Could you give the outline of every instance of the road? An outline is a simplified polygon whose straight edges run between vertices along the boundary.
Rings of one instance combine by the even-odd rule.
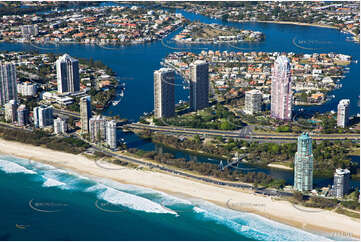
[[[293,193],[272,190],[266,189],[256,189],[251,185],[246,184],[242,183],[228,182],[220,181],[210,178],[199,176],[194,175],[172,169],[148,162],[146,162],[127,156],[115,153],[101,149],[99,147],[92,145],[92,148],[109,156],[119,159],[119,160],[135,164],[146,166],[150,168],[155,168],[165,172],[193,179],[200,181],[223,186],[228,186],[236,188],[250,189],[255,191],[257,193],[261,193],[266,195],[289,196],[293,196]]]
[[[250,140],[297,140],[298,136],[297,134],[253,134],[251,128],[252,127],[247,126],[239,130],[231,131],[216,130],[204,129],[196,129],[179,127],[169,126],[156,126],[138,123],[133,123],[122,126],[124,127],[132,129],[149,130],[166,133],[170,133],[186,135],[192,135],[217,136],[233,138],[240,138]],[[315,140],[360,140],[360,134],[310,134],[311,138]]]
[[[103,153],[106,155],[119,159],[119,160],[131,163],[149,167],[150,168],[155,168],[168,173],[185,177],[208,183],[224,186],[228,186],[238,188],[249,189],[253,190],[257,193],[268,195],[285,196],[293,196],[293,194],[287,192],[279,191],[264,189],[256,189],[251,185],[246,184],[242,183],[229,182],[219,181],[215,179],[189,174],[185,172],[179,171],[165,167],[160,165],[147,162],[134,158],[124,155],[114,153],[100,148],[94,144],[90,143],[82,138],[82,137],[78,135],[73,135],[79,138],[84,141],[90,144],[93,149]],[[13,129],[25,130],[23,128],[14,126],[9,124],[0,122],[0,126]],[[26,130],[31,131],[32,130]]]
[[[53,108],[53,113],[55,114],[59,114],[73,117],[74,118],[80,119],[80,114],[78,113],[73,112],[65,110]]]

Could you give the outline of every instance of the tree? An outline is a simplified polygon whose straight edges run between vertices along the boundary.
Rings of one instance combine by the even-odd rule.
[[[304,197],[302,193],[298,191],[296,191],[293,193],[293,197],[298,201],[303,201],[304,199]]]
[[[200,136],[199,135],[195,135],[194,138],[194,140],[196,144],[200,144],[201,142]]]

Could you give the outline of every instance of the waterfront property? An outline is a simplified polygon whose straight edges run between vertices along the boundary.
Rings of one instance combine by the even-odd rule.
[[[72,93],[79,92],[80,90],[79,69],[79,63],[78,61],[67,54],[62,55],[64,56],[59,57],[56,63],[57,80],[58,90],[59,93]]]
[[[196,111],[202,109],[203,109],[209,106],[208,95],[209,97],[209,67],[207,62],[200,60],[198,60],[190,64],[190,102],[189,100],[191,110]]]
[[[67,132],[67,124],[66,120],[61,119],[63,118],[58,117],[58,118],[54,120],[54,133],[57,134],[66,134]]]
[[[4,41],[18,42],[43,43],[76,43],[105,45],[109,44],[114,45],[122,45],[144,43],[159,40],[184,24],[186,20],[181,14],[173,13],[161,9],[149,10],[143,7],[133,6],[100,6],[98,7],[87,7],[75,12],[64,9],[56,12],[45,12],[39,13],[35,16],[25,15],[5,15],[1,20],[0,32],[1,36]],[[24,20],[29,24],[25,25]]]
[[[358,1],[331,2],[329,1],[324,2],[314,1],[286,1],[282,2],[270,1],[255,1],[251,3],[239,2],[230,3],[226,2],[217,3],[199,2],[180,2],[170,3],[162,3],[170,7],[183,8],[187,11],[204,15],[224,21],[241,22],[239,23],[250,22],[271,22],[285,24],[290,24],[309,25],[335,28],[340,29],[343,33],[347,32],[354,35],[353,41],[359,42],[360,24],[360,7]]]
[[[115,121],[113,120],[106,122],[106,140],[107,144],[111,149],[115,149],[117,146],[118,139],[117,136],[117,125]]]
[[[282,120],[290,121],[292,118],[292,103],[293,105],[291,86],[291,70],[290,63],[289,59],[285,56],[281,55],[276,60],[273,67],[272,72],[271,97],[271,117]]]
[[[258,31],[244,30],[240,30],[236,28],[215,24],[207,24],[199,22],[194,22],[189,24],[183,29],[181,33],[177,34],[174,38],[176,42],[188,44],[221,43],[234,43],[246,41],[252,42],[256,41],[260,41],[264,39],[264,35]]]
[[[89,132],[89,121],[92,115],[91,110],[91,97],[89,96],[85,96],[87,97],[82,97],[80,100],[80,109],[81,127],[81,132],[85,134],[88,134]]]
[[[89,121],[89,140],[94,143],[99,144],[101,145],[106,144],[106,146],[112,149],[116,149],[118,144],[118,137],[116,131],[117,125],[115,120],[110,120],[105,117],[101,115],[99,115],[92,117]]]
[[[22,104],[18,107],[17,112],[17,125],[20,126],[24,126],[28,124],[29,120],[29,111],[26,106],[27,105]]]
[[[262,91],[263,95],[263,99],[265,103],[269,103],[272,90],[272,82],[274,79],[272,72],[272,67],[279,55],[284,55],[289,59],[290,77],[290,85],[292,92],[292,99],[295,105],[320,105],[325,103],[329,98],[327,94],[342,87],[340,80],[345,77],[344,74],[347,71],[345,66],[351,64],[351,57],[347,55],[330,53],[316,53],[310,54],[290,53],[282,54],[279,52],[264,52],[260,51],[244,52],[212,50],[206,51],[203,50],[198,54],[190,52],[177,52],[171,53],[164,59],[163,65],[176,69],[187,81],[190,77],[190,71],[191,63],[197,60],[203,60],[209,63],[209,78],[211,93],[211,97],[219,100],[230,99],[242,96],[246,91],[254,89]]]
[[[332,195],[338,198],[342,198],[349,192],[350,188],[350,171],[347,169],[343,169],[339,168],[338,170],[337,168],[334,174],[334,183],[331,190],[331,195]]]
[[[174,70],[167,68],[162,68],[154,72],[154,112],[155,118],[166,118],[171,117],[175,115],[174,86],[174,82],[175,74]]]
[[[3,106],[5,106],[5,121],[12,123],[14,123],[16,121],[17,117],[17,111],[16,113],[17,107],[17,102],[15,100],[11,100]]]
[[[50,106],[42,106],[35,107],[33,111],[33,116],[34,126],[37,128],[44,128],[47,126],[53,125],[53,108]]]
[[[98,115],[94,117],[92,117],[89,121],[89,140],[94,143],[99,143],[106,138],[106,125],[105,127],[106,121],[103,116],[99,115]]]
[[[294,189],[302,192],[311,191],[313,187],[313,166],[314,160],[313,162],[312,145],[312,140],[307,133],[304,133],[298,137],[297,151],[295,155],[294,164]]]
[[[347,127],[347,126],[349,122],[349,110],[350,100],[348,99],[341,99],[337,107],[337,126],[343,128]]]

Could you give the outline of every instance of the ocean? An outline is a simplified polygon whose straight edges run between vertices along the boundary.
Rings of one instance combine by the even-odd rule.
[[[334,239],[331,234],[314,234],[286,225],[278,223],[254,214],[227,209],[202,200],[182,197],[178,197],[161,192],[137,186],[124,184],[105,179],[86,177],[70,171],[63,170],[47,165],[5,155],[0,155],[0,183],[1,199],[0,240],[278,240],[317,240]]]

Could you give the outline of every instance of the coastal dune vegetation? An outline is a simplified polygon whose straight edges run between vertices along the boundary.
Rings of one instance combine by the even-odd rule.
[[[45,131],[40,130],[36,130],[32,132],[24,130],[11,129],[2,127],[0,127],[0,137],[6,140],[11,141],[15,141],[23,143],[37,146],[41,146],[47,148],[59,151],[63,151],[69,153],[75,154],[79,154],[83,152],[90,147],[89,144],[79,139],[71,137],[59,137],[53,136],[49,133]]]

